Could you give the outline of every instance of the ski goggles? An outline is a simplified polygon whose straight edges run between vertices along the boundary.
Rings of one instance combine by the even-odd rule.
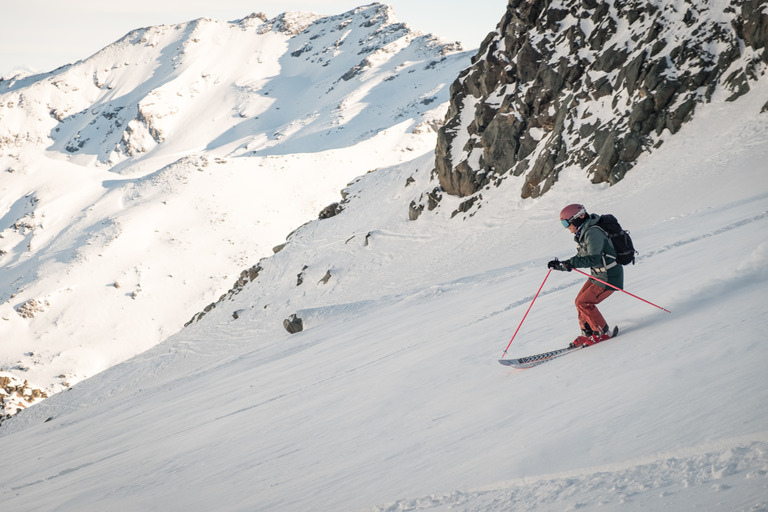
[[[565,229],[566,228],[567,228],[572,224],[573,220],[577,218],[586,213],[586,210],[582,208],[581,210],[580,210],[574,215],[568,219],[561,219],[561,223]]]

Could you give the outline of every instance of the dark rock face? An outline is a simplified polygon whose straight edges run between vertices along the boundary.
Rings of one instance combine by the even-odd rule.
[[[642,153],[650,150],[694,115],[697,103],[709,101],[716,92],[722,90],[731,102],[750,90],[749,83],[764,74],[768,60],[768,11],[764,0],[731,1],[729,5],[702,0],[689,0],[671,5],[665,0],[636,1],[618,0],[511,0],[496,32],[488,35],[469,68],[463,71],[451,87],[451,102],[444,126],[439,130],[433,176],[440,184],[411,205],[411,219],[417,218],[425,206],[432,210],[441,191],[454,196],[470,196],[490,185],[499,185],[508,176],[523,176],[522,198],[537,197],[552,187],[561,171],[573,167],[583,170],[593,183],[615,183],[622,179]]]

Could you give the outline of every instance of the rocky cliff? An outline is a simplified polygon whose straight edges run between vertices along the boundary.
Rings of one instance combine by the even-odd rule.
[[[487,36],[469,67],[452,83],[450,108],[438,137],[432,188],[411,204],[411,219],[418,217],[424,207],[434,208],[443,193],[469,198],[462,208],[469,209],[484,186],[499,185],[511,176],[520,177],[522,198],[538,197],[553,186],[562,172],[583,172],[594,183],[615,183],[622,179],[643,152],[649,152],[694,115],[697,103],[710,101],[714,94],[724,94],[733,101],[750,89],[750,83],[765,73],[767,63],[768,13],[765,0],[727,1],[686,0],[682,1],[510,0],[506,13],[495,31]]]

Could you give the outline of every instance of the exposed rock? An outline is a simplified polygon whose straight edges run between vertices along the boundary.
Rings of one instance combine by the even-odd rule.
[[[342,207],[339,202],[335,202],[330,205],[324,208],[319,214],[318,219],[325,219],[333,217],[342,212]]]
[[[44,305],[40,302],[35,299],[30,299],[24,303],[19,306],[16,310],[19,315],[23,318],[29,319],[34,318],[37,313],[44,311]]]
[[[228,300],[240,293],[245,286],[257,279],[259,273],[263,270],[261,266],[257,264],[241,272],[241,273],[231,289],[225,294],[221,296],[217,302],[210,304],[203,309],[203,311],[197,313],[183,326],[186,327],[202,319],[207,313],[216,308],[218,304],[226,300]],[[238,319],[236,315],[234,319]]]
[[[421,214],[423,212],[424,206],[423,204],[419,204],[415,201],[411,201],[409,208],[409,220],[416,220]]]
[[[324,276],[318,283],[319,284],[327,284],[332,276],[331,272],[329,269]]]
[[[229,293],[233,295],[237,293],[249,283],[254,281],[259,275],[262,270],[261,266],[257,264],[241,272],[241,273],[238,279],[234,284],[232,289],[229,290]]]
[[[522,198],[537,197],[551,188],[565,168],[581,168],[593,183],[616,183],[624,177],[642,153],[656,147],[694,115],[697,103],[709,101],[717,88],[726,90],[733,101],[750,90],[750,83],[765,73],[768,60],[768,13],[762,0],[752,0],[713,4],[705,0],[691,0],[679,5],[660,0],[645,2],[618,0],[603,2],[580,0],[511,0],[497,30],[484,40],[470,67],[462,72],[451,87],[451,101],[444,125],[438,132],[433,180],[439,182],[439,189],[421,197],[410,205],[409,219],[417,219],[428,203],[430,211],[440,199],[439,191],[461,197],[470,196],[490,185],[500,185],[504,176],[523,176]]]
[[[291,334],[297,333],[303,331],[303,320],[296,315],[297,314],[293,314],[289,316],[289,318],[284,320],[283,323],[284,328]]]
[[[30,385],[28,381],[20,379],[10,374],[0,375],[0,424],[6,419],[33,404],[48,397],[47,393],[41,389]]]
[[[296,286],[299,286],[303,284],[304,280],[305,272],[308,268],[309,267],[305,265],[304,267],[303,265],[302,271],[298,274],[297,275],[297,282]]]

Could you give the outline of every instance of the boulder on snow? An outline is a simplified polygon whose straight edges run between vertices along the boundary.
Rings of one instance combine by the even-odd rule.
[[[303,320],[296,315],[297,314],[293,314],[289,316],[289,318],[284,320],[283,323],[284,328],[291,334],[297,333],[303,331]]]
[[[334,202],[326,207],[319,213],[318,218],[322,220],[333,217],[339,214],[342,210],[342,206],[338,202]]]

